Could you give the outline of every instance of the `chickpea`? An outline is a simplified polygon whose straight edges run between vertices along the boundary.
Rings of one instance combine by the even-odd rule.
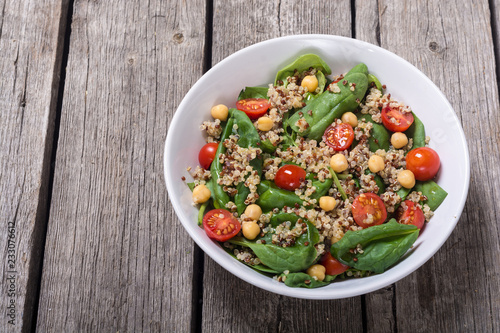
[[[307,274],[313,277],[315,277],[318,279],[316,280],[323,281],[325,278],[326,270],[325,266],[318,264],[316,264],[311,266],[306,270]]]
[[[372,155],[369,160],[368,162],[368,166],[370,170],[372,173],[376,173],[381,171],[384,170],[385,166],[384,159],[380,156],[376,155]]]
[[[400,172],[399,173],[397,177],[398,182],[404,187],[410,189],[414,187],[415,185],[415,178],[413,172],[409,170],[404,170]]]
[[[248,206],[247,206],[244,212],[245,215],[251,219],[256,221],[259,220],[260,216],[262,215],[262,211],[261,207],[256,204],[252,204]]]
[[[330,196],[322,196],[319,200],[319,202],[320,208],[324,210],[325,211],[332,211],[335,207],[337,203],[335,198],[334,198]]]
[[[228,107],[222,104],[218,104],[220,105],[216,105],[211,108],[211,114],[214,119],[218,119],[222,121],[226,121],[228,116]]]
[[[342,122],[345,123],[350,124],[353,128],[357,126],[358,125],[358,121],[356,116],[354,113],[350,112],[347,112],[343,114],[341,118]]]
[[[258,119],[257,126],[260,131],[267,131],[271,130],[274,124],[273,120],[271,118],[263,116]]]
[[[338,153],[331,157],[330,161],[330,165],[333,170],[338,173],[345,171],[348,167],[348,163],[346,157],[342,154]]]
[[[408,144],[408,140],[407,135],[401,132],[396,132],[392,134],[391,139],[391,144],[395,147],[393,148],[399,149],[407,145]]]
[[[339,241],[342,237],[342,235],[340,235],[337,233],[338,234],[334,234],[330,239],[332,245],[333,244]]]
[[[192,198],[193,198],[193,202],[197,204],[207,202],[211,195],[211,191],[204,184],[200,184],[193,189]]]
[[[318,87],[318,80],[315,75],[307,75],[309,76],[305,76],[302,81],[301,84],[302,87],[307,88],[308,92],[309,92],[313,93]]]
[[[242,232],[244,237],[250,240],[252,240],[256,238],[259,234],[261,230],[259,226],[255,221],[250,221],[252,222],[243,222],[242,227]]]

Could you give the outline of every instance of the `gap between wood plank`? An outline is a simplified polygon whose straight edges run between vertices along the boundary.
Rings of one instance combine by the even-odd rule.
[[[367,311],[366,298],[365,294],[360,296],[361,300],[361,311],[362,325],[362,329],[364,333],[368,332],[368,326]],[[352,0],[350,1],[351,9],[351,36],[352,38],[356,38],[356,0]],[[379,35],[380,31],[377,31],[377,39],[381,38],[380,37]]]
[[[30,328],[31,332],[36,332],[39,303],[45,250],[48,225],[50,213],[55,167],[55,163],[59,136],[62,107],[66,74],[66,68],[68,61],[70,39],[74,0],[69,0],[67,7],[61,12],[60,29],[64,30],[64,33],[59,32],[65,37],[62,40],[62,52],[61,65],[59,71],[59,82],[57,92],[57,98],[51,152],[49,169],[49,176],[46,194],[45,216],[41,216],[41,229],[39,235],[39,248],[40,250],[38,255],[32,255],[32,261],[35,257],[39,264],[33,270],[31,278],[35,281],[28,283],[27,295],[33,293],[33,305],[32,303],[33,312],[30,318],[26,318],[25,321],[30,320],[32,324]],[[29,306],[27,301],[25,307]],[[40,197],[45,196],[41,193]]]
[[[366,299],[365,295],[361,295],[361,311],[362,325],[362,329],[364,333],[368,332],[368,325],[367,312]]]
[[[397,302],[396,295],[396,286],[394,283],[392,286],[392,310],[394,321],[393,329],[393,333],[397,333],[398,331],[397,312],[397,307],[396,300]]]
[[[494,0],[488,0],[488,5],[490,13],[490,26],[491,30],[493,47],[493,51],[495,66],[495,70],[497,86],[498,93],[500,96],[500,60],[499,55],[500,53],[498,41],[499,36],[498,31],[499,26],[498,23],[498,19],[496,9],[496,4]],[[492,317],[490,317],[492,327],[494,327],[494,321]],[[491,313],[494,313],[494,309],[490,307]],[[495,211],[497,206],[494,206]]]
[[[498,42],[498,26],[497,22],[498,18],[496,14],[496,6],[494,0],[488,0],[488,5],[490,12],[490,21],[492,37],[495,62],[495,68],[497,84],[499,88],[499,95],[500,93],[500,65],[499,54],[500,52]]]
[[[350,1],[351,9],[351,36],[352,38],[356,38],[356,0],[352,0]]]
[[[192,317],[191,327],[193,332],[202,332],[203,302],[203,296],[204,288],[203,290],[204,267],[205,262],[204,259],[205,254],[195,242],[194,246],[193,261],[193,275],[192,298]],[[213,0],[206,0],[206,20],[204,53],[203,74],[205,74],[212,66],[212,50],[213,28]]]

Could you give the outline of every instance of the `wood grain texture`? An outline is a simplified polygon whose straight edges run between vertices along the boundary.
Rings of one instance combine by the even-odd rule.
[[[31,330],[45,223],[49,217],[37,325],[38,331],[143,331],[184,332],[199,329],[209,332],[468,332],[500,332],[500,231],[498,225],[500,194],[500,110],[494,42],[500,46],[500,0],[424,1],[367,0],[351,1],[242,1],[213,1],[213,28],[211,54],[204,54],[207,24],[205,8],[212,1],[121,1],[75,0],[54,177],[50,218],[47,209],[50,161],[66,13],[69,0],[0,0],[0,193],[0,245],[3,250],[0,289],[0,331]],[[310,301],[275,295],[241,281],[205,256],[201,313],[196,313],[198,298],[196,291],[198,255],[191,239],[180,224],[168,200],[163,178],[163,148],[168,126],[178,104],[203,71],[205,62],[211,58],[213,65],[243,47],[275,37],[303,33],[321,33],[355,37],[382,46],[409,61],[431,78],[449,99],[462,123],[469,144],[472,172],[469,196],[462,218],[443,248],[421,268],[396,284],[361,297],[329,301]],[[8,285],[8,221],[16,224],[16,327],[9,326],[6,316]]]
[[[148,1],[82,1],[74,3],[72,26],[54,179],[53,192],[41,289],[38,325],[39,331],[144,331],[185,332],[191,329],[193,261],[193,244],[179,223],[168,201],[163,175],[163,149],[168,125],[180,100],[202,73],[205,30],[205,1]]]
[[[209,258],[205,257],[202,327],[203,332],[305,332],[313,329],[318,332],[337,331],[362,332],[362,309],[360,297],[343,300],[327,301],[311,301],[291,298],[264,291],[242,281],[226,271]],[[214,1],[213,49],[212,58],[214,64],[240,49],[260,41],[291,34],[314,33],[334,34],[351,37],[351,14],[349,1],[329,2],[291,1],[270,2],[252,1],[234,1],[230,2]]]
[[[409,61],[426,74],[446,95],[460,118],[468,141],[471,160],[471,181],[468,199],[464,212],[454,232],[438,253],[427,263],[410,276],[395,284],[395,291],[384,291],[367,295],[367,327],[370,332],[387,332],[389,327],[394,331],[426,332],[430,331],[453,332],[463,331],[494,332],[500,329],[499,307],[500,303],[500,259],[497,203],[500,195],[498,160],[500,161],[499,147],[498,92],[489,8],[487,1],[450,1],[446,2],[412,1],[356,1],[357,14],[356,27],[357,37],[382,46]],[[380,327],[379,317],[388,314],[387,325]],[[389,307],[393,308],[393,316],[385,311]],[[377,35],[373,35],[373,27],[381,32]]]
[[[313,3],[302,0],[298,1],[289,0],[273,2],[235,0],[233,1],[214,1],[213,36],[213,44],[212,65],[244,47],[266,40],[282,36],[297,34],[332,34],[351,37],[351,14],[349,1],[328,1]]]
[[[64,31],[67,8],[67,1],[53,0],[5,0],[0,2],[0,92],[0,241],[2,263],[0,267],[0,332],[21,331],[30,331],[40,275],[40,262],[47,219],[47,202],[52,148]]]

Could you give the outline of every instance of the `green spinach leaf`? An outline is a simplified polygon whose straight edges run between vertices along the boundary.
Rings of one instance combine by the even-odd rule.
[[[198,214],[198,224],[200,227],[203,223],[203,219],[205,211],[208,206],[210,202],[208,201],[207,201],[201,205]]]
[[[243,261],[239,260],[236,256],[233,251],[233,249],[230,249],[224,246],[221,247],[230,255],[235,259],[241,262],[259,272],[263,273],[265,275],[270,276],[281,273],[261,264],[255,265],[251,265]]]
[[[405,131],[406,136],[407,134],[408,139],[413,139],[413,142],[412,149],[422,147],[426,146],[425,145],[425,139],[426,135],[425,132],[425,128],[423,124],[417,116],[412,111],[412,113],[414,117],[414,121],[410,127]]]
[[[307,274],[302,272],[296,273],[289,273],[286,277],[284,281],[285,285],[292,287],[296,287],[315,288],[322,287],[331,283],[329,282],[316,280]]]
[[[381,194],[385,192],[385,188],[386,188],[385,184],[381,176],[375,173],[373,173],[369,170],[371,169],[366,169],[365,172],[366,175],[372,175],[374,176],[374,180],[378,188],[378,192],[377,190],[376,194]]]
[[[371,122],[373,126],[370,137],[368,140],[369,145],[369,149],[371,152],[375,152],[379,149],[384,149],[382,150],[388,151],[390,146],[390,134],[388,130],[381,124],[374,122],[371,115],[366,114],[364,115],[360,115],[357,119],[363,119],[368,122]]]
[[[347,74],[342,81],[342,83],[337,84],[340,90],[336,93],[326,91],[317,97],[307,102],[305,107],[304,107],[290,117],[287,122],[290,127],[301,136],[316,140],[320,140],[325,130],[336,118],[340,118],[344,112],[353,111],[357,108],[367,89],[368,85],[368,80],[366,75],[361,72],[355,71]],[[303,129],[297,125],[300,118],[308,124],[307,129]]]
[[[277,147],[272,144],[269,139],[265,139],[267,140],[261,141],[260,147],[263,151],[264,152],[269,153],[273,153],[276,151]]]
[[[279,272],[283,272],[287,270],[291,272],[298,272],[306,269],[313,264],[317,256],[317,252],[314,246],[319,241],[319,232],[311,223],[307,221],[307,232],[297,238],[295,245],[287,247],[283,247],[272,244],[258,244],[254,241],[250,241],[240,237],[232,238],[229,242],[236,245],[245,246],[251,248],[264,265]]]
[[[238,145],[243,148],[247,148],[252,147],[256,148],[261,146],[261,141],[257,130],[247,115],[242,111],[235,109],[231,109],[230,113],[234,122],[237,126],[237,130],[233,130],[239,135]],[[245,201],[250,192],[249,188],[245,186],[245,182],[242,182],[237,185],[237,193],[234,198],[234,202],[236,205],[238,214],[242,214],[246,207]],[[262,172],[262,157],[257,157],[249,162],[250,166],[261,176]]]
[[[250,98],[259,98],[268,99],[267,93],[268,91],[268,87],[247,87],[241,91],[238,97],[238,101],[239,100]]]
[[[383,87],[382,85],[376,76],[372,74],[368,74],[368,78],[370,86],[375,86],[378,90],[383,91]]]
[[[222,170],[222,166],[218,157],[226,152],[226,148],[223,144],[219,144],[213,161],[210,167],[211,177],[209,182],[211,191],[211,196],[214,202],[214,206],[217,208],[225,208],[227,203],[230,201],[229,195],[223,190],[223,186],[218,184],[219,177]],[[230,112],[229,117],[226,123],[221,136],[221,143],[231,135],[233,129],[234,119],[231,113],[231,109],[228,111]]]
[[[419,235],[419,229],[413,225],[406,225],[397,223],[393,218],[387,223],[374,226],[358,231],[347,231],[343,238],[331,246],[331,254],[340,261],[345,264],[356,269],[372,271],[376,273],[381,273],[394,264],[404,255],[413,244]],[[354,253],[350,250],[356,248],[359,243],[362,247],[363,253]]]
[[[307,54],[300,56],[294,61],[279,71],[278,72],[275,79],[274,85],[278,85],[278,81],[286,82],[286,77],[293,76],[295,71],[300,72],[298,73],[308,70],[312,67],[322,72],[327,75],[331,74],[331,70],[329,66],[317,55],[313,54]]]
[[[448,193],[438,185],[438,184],[431,180],[423,182],[419,181],[418,180],[414,188],[415,191],[420,192],[427,197],[427,201],[424,203],[428,204],[431,210],[434,211],[438,208],[445,199]]]
[[[320,92],[318,95],[322,93],[324,91],[327,81],[325,76],[323,72],[322,71],[318,71],[315,75],[318,81],[318,87]],[[313,91],[312,93],[314,93]]]
[[[260,206],[263,211],[266,212],[273,210],[275,208],[282,209],[284,206],[293,207],[297,204],[302,205],[303,203],[302,199],[293,192],[279,188],[272,182],[266,181],[262,181],[258,186],[258,192],[260,196],[256,203]]]

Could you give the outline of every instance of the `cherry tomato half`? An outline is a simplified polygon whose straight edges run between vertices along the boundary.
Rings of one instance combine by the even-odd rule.
[[[341,274],[347,270],[350,267],[342,263],[332,256],[330,252],[326,252],[322,257],[320,261],[320,264],[324,266],[326,268],[326,272],[324,272],[328,275],[337,275]]]
[[[277,186],[283,189],[293,191],[298,188],[299,188],[301,184],[305,181],[306,175],[306,171],[300,167],[296,165],[288,164],[281,167],[277,172],[274,180]]]
[[[239,100],[236,104],[236,108],[246,113],[249,118],[253,120],[257,119],[262,116],[266,113],[270,106],[268,99],[258,98],[246,98],[248,99]]]
[[[206,213],[203,218],[203,225],[206,232],[209,238],[214,239],[220,242],[223,242],[228,240],[235,236],[241,229],[241,225],[239,221],[228,211],[224,209],[215,209]]]
[[[412,112],[404,113],[397,109],[394,109],[388,106],[383,108],[381,113],[383,125],[390,131],[395,132],[404,132],[410,127],[414,120]]]
[[[405,200],[403,205],[398,208],[396,212],[396,219],[398,223],[405,224],[412,224],[416,226],[420,229],[424,226],[425,218],[424,214],[420,207],[413,202],[409,200]]]
[[[435,177],[440,167],[440,160],[439,156],[436,151],[430,148],[426,147],[420,147],[412,150],[407,154],[406,159],[406,168],[414,173],[415,179],[422,181],[430,180]]]
[[[200,166],[207,170],[209,169],[211,164],[215,157],[218,146],[218,143],[206,143],[201,149],[198,156],[199,160]]]
[[[336,151],[341,151],[345,150],[350,147],[353,141],[354,137],[354,132],[352,127],[350,124],[344,123],[338,124],[334,123],[328,127],[325,131],[323,136],[323,140],[327,145],[331,147]]]
[[[387,213],[386,208],[383,202],[377,194],[371,193],[364,193],[357,196],[354,201],[352,205],[352,209],[353,217],[356,223],[361,227],[366,228],[372,226],[381,224],[385,221],[387,217]]]

